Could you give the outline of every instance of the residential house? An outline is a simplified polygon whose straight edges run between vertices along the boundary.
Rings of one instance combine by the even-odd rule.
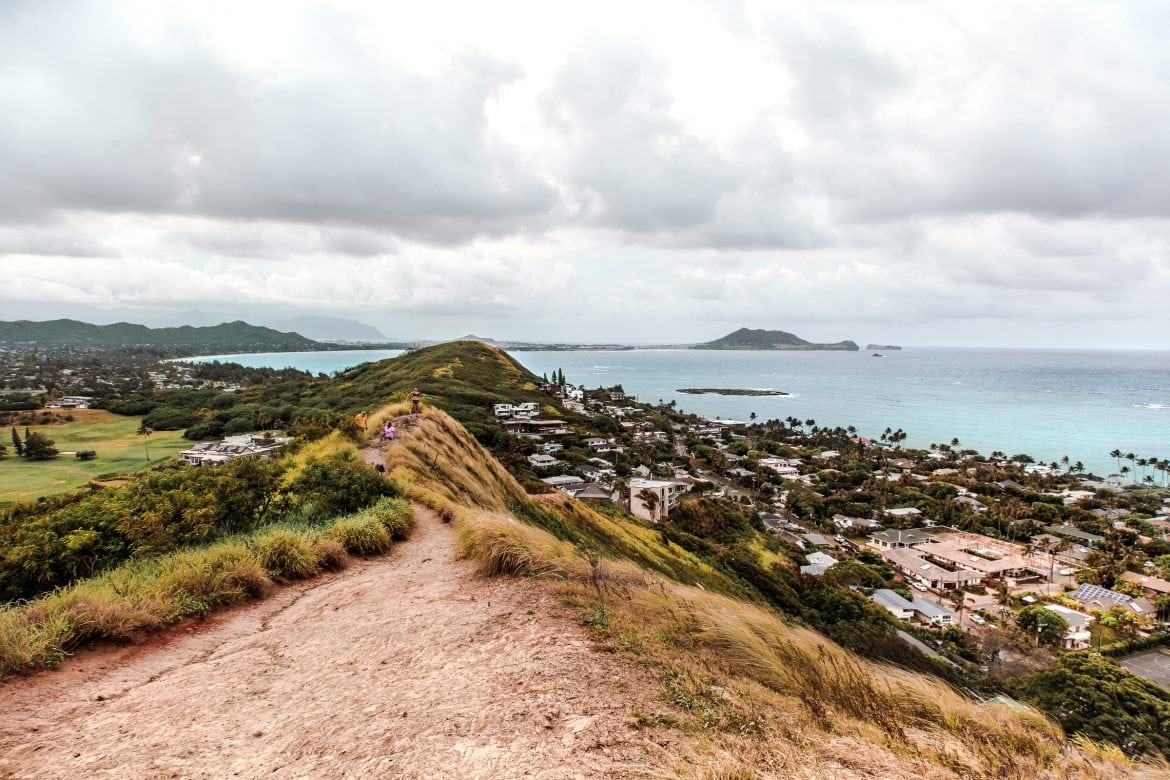
[[[786,523],[780,515],[770,512],[762,511],[757,514],[767,531],[779,531],[783,529]]]
[[[1104,539],[1103,536],[1083,531],[1072,526],[1066,525],[1052,525],[1045,527],[1045,531],[1056,536],[1073,540],[1082,545],[1091,548]]]
[[[818,551],[809,554],[805,557],[809,564],[800,567],[800,573],[814,576],[819,576],[838,562],[836,558]]]
[[[540,453],[527,456],[528,461],[533,467],[538,469],[549,468],[560,464],[562,462],[547,454]]]
[[[815,533],[806,533],[801,535],[807,543],[815,547],[826,547],[830,546],[829,540],[823,535]]]
[[[933,563],[925,558],[917,549],[899,548],[879,548],[878,553],[897,570],[910,580],[919,582],[930,588],[940,591],[969,587],[980,583],[985,575],[981,572],[961,567],[950,569]]]
[[[249,434],[245,435],[227,437],[222,441],[197,444],[190,448],[179,453],[180,459],[192,466],[213,465],[237,459],[250,457],[268,459],[276,456],[287,442],[291,441],[291,437],[268,437]]]
[[[685,486],[675,481],[640,478],[629,479],[629,511],[638,517],[653,522],[661,522],[667,520],[671,512],[677,506],[685,492]],[[653,495],[654,499],[648,499],[647,495]]]
[[[888,610],[897,620],[910,620],[915,614],[914,605],[896,592],[889,589],[876,589],[871,597],[874,602]]]
[[[896,530],[879,531],[870,536],[870,545],[885,549],[893,549],[906,548],[918,544],[930,541],[934,538],[932,534],[923,529]]]
[[[957,614],[928,599],[915,595],[911,602],[916,619],[926,625],[938,628],[957,624]]]
[[[1077,590],[1068,594],[1068,598],[1078,602],[1087,608],[1091,608],[1104,611],[1116,606],[1122,606],[1142,618],[1150,618],[1157,612],[1155,607],[1147,598],[1137,598],[1095,585],[1083,584]]]
[[[1088,649],[1091,639],[1090,625],[1095,617],[1060,605],[1048,604],[1044,608],[1062,617],[1067,624],[1067,629],[1061,640],[1061,649],[1072,650]]]
[[[961,495],[954,499],[956,503],[964,505],[968,507],[977,514],[981,514],[988,511],[988,507],[976,498],[966,495]]]
[[[1151,598],[1155,598],[1161,596],[1170,595],[1170,581],[1156,577],[1144,575],[1129,571],[1121,575],[1120,580],[1139,586],[1146,595]]]
[[[876,529],[881,527],[880,521],[868,518],[860,518],[842,515],[838,513],[833,516],[832,521],[835,526],[843,530],[856,527],[861,528]]]
[[[517,419],[530,419],[539,415],[539,405],[534,402],[525,402],[513,406],[512,412],[512,416]]]
[[[558,443],[546,443],[542,445],[542,449],[545,454],[551,454],[562,451],[564,448],[562,444]]]
[[[614,495],[612,491],[604,485],[596,482],[586,483],[574,492],[573,497],[584,500],[595,500],[614,501]]]
[[[884,510],[884,514],[890,517],[908,519],[916,518],[922,514],[921,510],[913,507],[903,507],[899,508],[893,508]]]
[[[541,481],[557,489],[572,495],[575,488],[582,488],[586,483],[580,476],[563,474],[544,478]]]

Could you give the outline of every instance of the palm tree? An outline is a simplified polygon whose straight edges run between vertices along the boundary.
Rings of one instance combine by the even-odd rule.
[[[643,503],[649,512],[651,521],[658,522],[657,512],[660,502],[659,494],[647,488],[643,488],[634,496]]]
[[[143,437],[144,441],[146,460],[150,461],[149,454],[148,438],[153,434],[153,430],[148,427],[143,421],[135,434]]]
[[[1010,590],[1005,579],[1001,579],[997,585],[995,597],[1000,608],[999,610],[1002,621],[1010,612]]]
[[[963,611],[965,606],[965,592],[956,586],[955,590],[947,591],[946,597],[958,611],[958,624],[961,628]]]
[[[1117,464],[1118,469],[1120,470],[1121,466],[1120,462],[1122,457],[1122,452],[1116,448],[1111,450],[1109,454],[1111,457],[1115,457]]]

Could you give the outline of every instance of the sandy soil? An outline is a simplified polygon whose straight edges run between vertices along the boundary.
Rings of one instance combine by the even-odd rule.
[[[670,765],[684,747],[677,732],[633,727],[631,711],[662,709],[653,672],[624,664],[592,647],[581,625],[540,584],[512,579],[482,579],[454,557],[454,533],[427,510],[417,508],[418,528],[386,558],[358,562],[340,574],[285,588],[269,599],[199,623],[184,625],[144,645],[88,651],[52,671],[0,685],[0,777],[329,777],[354,776],[493,778],[639,777]]]

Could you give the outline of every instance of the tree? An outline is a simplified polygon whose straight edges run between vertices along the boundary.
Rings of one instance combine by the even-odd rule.
[[[1067,621],[1060,615],[1047,609],[1041,605],[1033,605],[1023,609],[1019,614],[1017,622],[1021,629],[1035,637],[1037,643],[1058,644],[1064,636],[1068,627]]]
[[[1137,617],[1132,611],[1122,605],[1115,605],[1100,615],[1100,625],[1106,627],[1127,638],[1131,638],[1137,634]]]
[[[1111,742],[1130,755],[1161,752],[1164,757],[1170,755],[1170,734],[1164,725],[1170,721],[1170,693],[1155,684],[1131,674],[1113,660],[1094,653],[1069,653],[1061,656],[1053,668],[1028,675],[1011,681],[1009,693],[1037,706],[1057,720],[1069,735],[1081,734],[1094,740]]]
[[[26,431],[26,435],[23,444],[23,457],[33,460],[47,460],[55,457],[60,453],[54,446],[55,442],[40,432],[30,432]]]
[[[146,460],[150,460],[149,455],[148,438],[153,434],[153,430],[146,425],[145,421],[143,421],[137,431],[136,435],[143,437]]]
[[[11,430],[11,435],[16,455],[18,458],[24,456],[24,449],[23,442],[21,439],[15,426]]]
[[[958,611],[958,625],[962,626],[962,617],[965,605],[965,592],[959,588],[946,592],[946,597]]]
[[[647,488],[643,488],[634,497],[638,499],[645,505],[652,521],[658,521],[657,511],[660,501],[659,495],[655,492]]]

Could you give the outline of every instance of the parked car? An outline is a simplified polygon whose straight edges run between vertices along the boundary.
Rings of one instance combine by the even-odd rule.
[[[981,626],[986,624],[986,620],[978,614],[969,614],[969,618],[971,622]]]

